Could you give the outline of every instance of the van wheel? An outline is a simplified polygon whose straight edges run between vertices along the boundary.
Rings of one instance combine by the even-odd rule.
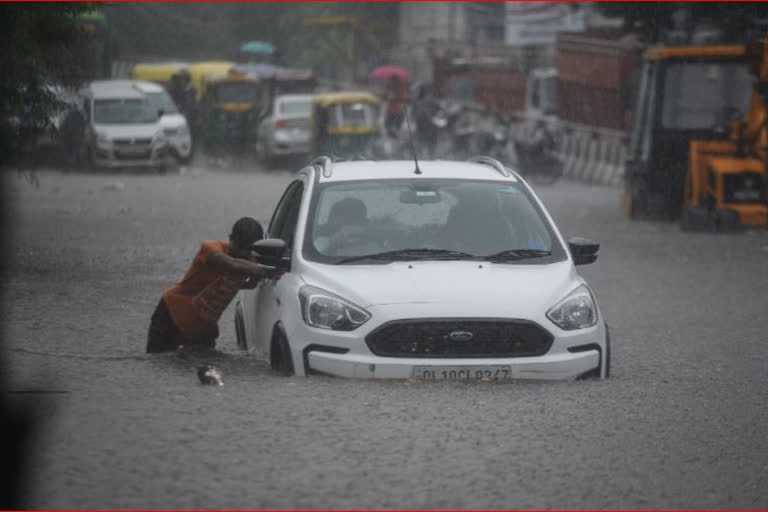
[[[278,328],[273,336],[270,353],[270,364],[273,371],[281,376],[290,376],[294,374],[294,368],[288,341]]]
[[[238,348],[242,350],[248,350],[248,346],[245,332],[245,328],[241,304],[238,302],[236,306],[235,317],[235,323],[236,339]]]

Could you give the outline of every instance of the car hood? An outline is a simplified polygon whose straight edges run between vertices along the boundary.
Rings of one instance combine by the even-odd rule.
[[[97,132],[106,134],[109,138],[152,138],[158,131],[160,125],[153,123],[151,124],[122,124],[118,125],[114,124],[95,124],[94,127]]]
[[[395,304],[434,304],[479,306],[490,315],[502,314],[511,308],[522,311],[532,308],[538,310],[544,305],[553,305],[582,281],[569,261],[544,265],[522,264],[498,264],[474,261],[413,261],[374,265],[331,265],[311,264],[303,276],[306,283],[337,294],[365,308]]]

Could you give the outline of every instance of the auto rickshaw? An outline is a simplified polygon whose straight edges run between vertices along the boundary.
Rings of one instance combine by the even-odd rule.
[[[208,79],[205,85],[205,94],[201,103],[201,135],[203,143],[209,151],[226,149],[233,150],[243,150],[256,147],[259,123],[263,112],[262,101],[262,83],[257,77],[234,73],[228,73],[225,75],[215,76]]]
[[[332,92],[314,95],[311,120],[311,146],[313,154],[325,154],[343,158],[350,158],[368,153],[372,141],[380,135],[380,100],[372,94],[365,92]]]
[[[206,84],[209,79],[216,76],[227,74],[236,63],[228,61],[203,61],[189,64],[186,68],[190,76],[191,81],[195,89],[196,95],[196,99],[199,103],[204,96]]]
[[[131,79],[136,80],[148,81],[157,83],[169,89],[173,76],[180,73],[187,68],[187,64],[182,62],[167,62],[163,63],[139,63],[135,64],[131,72]]]

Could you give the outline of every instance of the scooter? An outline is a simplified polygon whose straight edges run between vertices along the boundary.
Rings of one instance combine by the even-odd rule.
[[[562,177],[564,169],[564,163],[561,158],[556,152],[556,142],[554,136],[546,126],[539,126],[533,136],[526,139],[522,138],[514,138],[513,143],[518,170],[526,179],[532,182],[542,184],[552,184]]]

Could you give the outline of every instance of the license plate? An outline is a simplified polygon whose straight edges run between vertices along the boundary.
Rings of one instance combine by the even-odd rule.
[[[422,380],[445,381],[457,381],[493,379],[511,379],[511,370],[509,366],[501,365],[485,365],[483,366],[418,366],[413,368],[413,378]]]

